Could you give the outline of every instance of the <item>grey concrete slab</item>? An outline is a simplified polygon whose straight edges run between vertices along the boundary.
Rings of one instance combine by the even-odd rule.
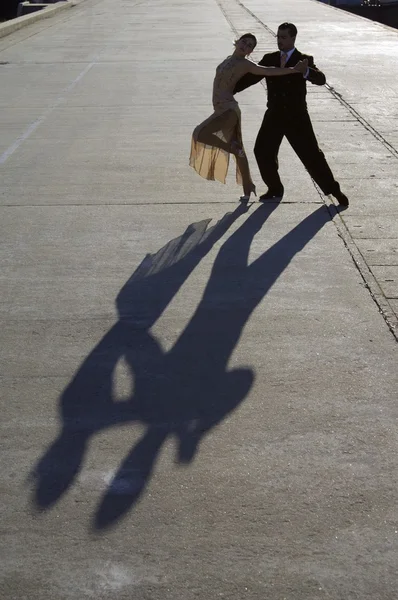
[[[387,298],[398,299],[397,287],[398,285],[398,265],[386,265],[384,266],[373,266],[372,269],[384,292]]]
[[[327,88],[310,91],[319,141],[350,194],[351,207],[339,215],[327,208],[288,144],[281,147],[281,173],[287,190],[282,203],[235,212],[238,193],[231,170],[226,186],[200,179],[187,165],[191,130],[210,110],[210,89],[215,65],[230,52],[234,31],[254,30],[261,38],[258,52],[274,48],[274,37],[235,0],[119,2],[86,0],[62,19],[0,41],[0,58],[10,62],[2,121],[9,123],[1,167],[0,303],[1,501],[2,516],[0,587],[4,599],[79,600],[84,598],[158,600],[226,598],[317,600],[323,598],[397,598],[396,562],[397,344],[353,259],[351,243],[366,244],[372,232],[380,257],[385,251],[380,232],[394,248],[395,173],[389,165],[374,178],[370,160],[383,163],[385,145],[341,107]],[[303,37],[331,78],[372,97],[371,79],[365,84],[368,53],[362,59],[357,53],[373,44],[368,25],[360,25],[358,45],[352,29],[359,19],[310,0],[287,1],[285,18],[279,0],[245,2],[271,28],[287,17],[297,21]],[[264,89],[258,85],[241,96],[244,136],[256,182],[260,179],[251,152],[264,108]],[[360,66],[342,69],[337,55],[339,39]],[[387,79],[381,65],[371,64],[370,75],[380,88]],[[382,269],[376,276],[386,283],[394,275]],[[349,150],[359,152],[354,165],[347,165]],[[384,52],[395,34],[386,33],[386,46],[376,43]],[[368,237],[356,234],[358,224]],[[14,86],[18,107],[12,104]],[[355,166],[355,177],[345,175]]]
[[[63,95],[70,84],[79,76],[83,69],[81,64],[68,63],[54,68],[53,64],[35,65],[21,64],[13,65],[9,64],[1,67],[2,80],[4,85],[0,99],[0,108],[4,109],[8,108],[12,110],[24,108],[29,114],[32,107],[34,115],[37,108],[42,108],[42,113],[57,102]]]
[[[395,219],[389,219],[387,215],[373,216],[355,216],[345,215],[344,219],[349,227],[353,237],[364,238],[385,239],[396,240],[398,236],[398,224]]]
[[[365,257],[367,263],[372,266],[379,266],[383,265],[398,266],[398,245],[395,239],[365,239],[362,240],[358,239],[357,238],[356,243],[363,256]]]
[[[28,127],[41,116],[41,111],[39,106],[36,111],[33,108],[28,115],[25,108],[12,110],[7,110],[7,118],[4,114],[5,110],[0,113],[0,125],[2,133],[0,141],[0,154],[2,154],[15,143],[15,140],[21,135],[21,131],[27,130]]]
[[[381,217],[384,215],[388,219],[394,219],[398,211],[398,183],[395,177],[391,178],[378,179],[374,178],[355,180],[344,180],[344,188],[347,192],[350,198],[355,198],[355,204],[350,206],[350,215],[373,215]]]

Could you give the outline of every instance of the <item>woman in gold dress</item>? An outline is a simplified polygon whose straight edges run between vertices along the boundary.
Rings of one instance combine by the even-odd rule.
[[[302,75],[307,69],[306,61],[301,61],[291,68],[269,67],[262,67],[247,59],[257,44],[256,37],[250,33],[245,33],[235,43],[235,49],[232,55],[228,57],[217,67],[213,85],[213,114],[195,128],[192,137],[190,160],[190,164],[199,175],[209,180],[216,180],[225,183],[229,162],[229,157],[232,153],[236,160],[236,182],[243,186],[244,195],[239,199],[243,202],[248,202],[252,193],[256,193],[251,177],[249,167],[242,140],[241,127],[241,113],[238,104],[233,95],[233,91],[237,81],[247,73],[268,76],[277,76],[292,75],[292,71]]]

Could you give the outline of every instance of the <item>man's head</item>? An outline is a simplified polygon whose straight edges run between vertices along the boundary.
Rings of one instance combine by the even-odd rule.
[[[286,22],[281,24],[278,28],[277,35],[277,42],[279,50],[286,52],[291,51],[294,47],[297,34],[297,29],[295,25],[291,23]]]

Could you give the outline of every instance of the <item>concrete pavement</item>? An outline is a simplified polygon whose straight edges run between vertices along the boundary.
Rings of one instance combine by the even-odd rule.
[[[2,515],[0,596],[6,600],[156,599],[392,599],[397,597],[397,351],[395,331],[397,304],[397,134],[394,123],[398,88],[389,50],[397,40],[397,32],[310,0],[261,0],[141,1],[136,3],[87,0],[72,10],[0,39],[1,175],[1,397]],[[352,205],[338,215],[330,200],[322,198],[287,143],[282,146],[281,169],[287,195],[281,204],[240,209],[232,172],[227,186],[202,180],[187,166],[191,131],[209,112],[214,68],[230,51],[234,32],[254,31],[261,40],[256,57],[275,46],[275,27],[288,18],[299,26],[298,48],[313,54],[330,87],[311,89],[309,103],[318,138]],[[246,149],[252,148],[265,106],[264,90],[260,84],[240,95]],[[255,181],[261,181],[251,154]]]

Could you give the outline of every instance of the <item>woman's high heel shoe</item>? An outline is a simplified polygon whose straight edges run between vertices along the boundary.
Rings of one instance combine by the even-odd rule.
[[[248,203],[250,199],[251,193],[252,193],[257,197],[256,191],[256,187],[253,183],[250,190],[250,192],[247,196],[247,194],[240,197],[240,202],[244,203]]]

